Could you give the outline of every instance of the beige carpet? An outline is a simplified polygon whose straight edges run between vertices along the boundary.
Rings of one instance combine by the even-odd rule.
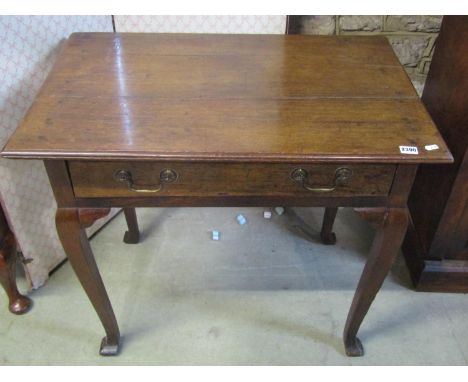
[[[126,224],[121,214],[96,236],[91,242],[119,322],[123,340],[121,355],[104,359],[97,354],[104,331],[68,263],[60,268],[43,288],[30,294],[35,304],[30,313],[17,317],[7,312],[5,294],[0,295],[4,306],[0,311],[0,365],[131,365],[445,365],[468,365],[468,297],[460,294],[434,294],[414,292],[410,287],[409,278],[401,257],[397,261],[361,327],[360,336],[366,351],[364,358],[349,358],[344,355],[341,337],[349,306],[373,236],[373,230],[349,209],[340,209],[336,223],[337,245],[331,246],[319,245],[318,236],[323,209],[295,209],[296,215],[273,215],[271,220],[263,219],[263,208],[163,208],[137,210],[143,240],[139,245],[127,245],[121,242]],[[236,216],[241,211],[249,222],[241,227],[237,222]],[[221,241],[211,241],[211,229],[221,231]],[[311,227],[310,237],[304,234],[301,219]]]

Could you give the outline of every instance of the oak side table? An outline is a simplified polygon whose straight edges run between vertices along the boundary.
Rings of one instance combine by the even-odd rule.
[[[39,159],[44,161],[58,205],[56,217],[57,230],[70,262],[107,332],[99,350],[102,355],[118,354],[120,336],[116,319],[83,229],[108,213],[110,207],[124,207],[129,229],[124,240],[132,244],[139,240],[134,207],[185,206],[326,206],[321,240],[330,244],[334,242],[332,227],[337,207],[354,206],[377,227],[376,235],[354,297],[344,329],[344,344],[347,355],[360,357],[363,351],[357,332],[399,249],[408,225],[407,198],[419,163],[451,163],[452,157],[385,37],[273,35],[134,34],[76,33],[68,39],[54,67],[27,115],[4,149],[2,155],[8,158]]]

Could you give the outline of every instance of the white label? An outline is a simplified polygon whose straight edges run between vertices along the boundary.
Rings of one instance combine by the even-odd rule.
[[[405,154],[419,155],[418,154],[418,148],[414,146],[399,146],[400,152],[400,153]]]
[[[430,145],[426,145],[425,148],[427,151],[431,151],[439,149],[439,146],[437,144],[434,144]]]

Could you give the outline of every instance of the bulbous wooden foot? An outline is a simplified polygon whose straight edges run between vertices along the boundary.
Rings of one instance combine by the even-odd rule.
[[[14,235],[7,224],[7,223],[1,211],[0,222],[0,283],[6,292],[9,301],[8,306],[10,312],[18,315],[23,314],[30,310],[32,303],[31,299],[23,295],[18,291],[16,281],[16,265],[17,261],[16,242]]]
[[[119,341],[109,341],[107,337],[104,337],[102,340],[100,350],[100,355],[105,356],[113,356],[118,354],[119,350]]]
[[[346,355],[352,357],[356,357],[363,356],[364,354],[364,349],[362,344],[358,337],[353,338],[355,339],[345,341],[345,349]]]
[[[19,315],[27,313],[31,308],[32,306],[32,301],[29,297],[21,295],[18,296],[18,297],[9,303],[9,311],[14,314]]]

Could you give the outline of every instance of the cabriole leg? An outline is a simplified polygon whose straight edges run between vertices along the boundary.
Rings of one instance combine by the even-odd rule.
[[[80,282],[87,294],[104,327],[106,334],[102,341],[100,352],[101,355],[114,355],[118,353],[120,336],[116,319],[92,252],[85,230],[85,228],[89,226],[96,220],[105,216],[109,213],[109,209],[88,209],[66,208],[58,208],[56,216],[56,223],[59,236],[67,256]]]
[[[362,356],[364,352],[361,342],[356,336],[360,326],[371,304],[380,288],[392,265],[398,253],[408,226],[408,213],[406,208],[388,208],[383,215],[383,220],[377,229],[376,235],[373,242],[368,259],[366,263],[357,287],[344,329],[344,343],[347,356]]]

